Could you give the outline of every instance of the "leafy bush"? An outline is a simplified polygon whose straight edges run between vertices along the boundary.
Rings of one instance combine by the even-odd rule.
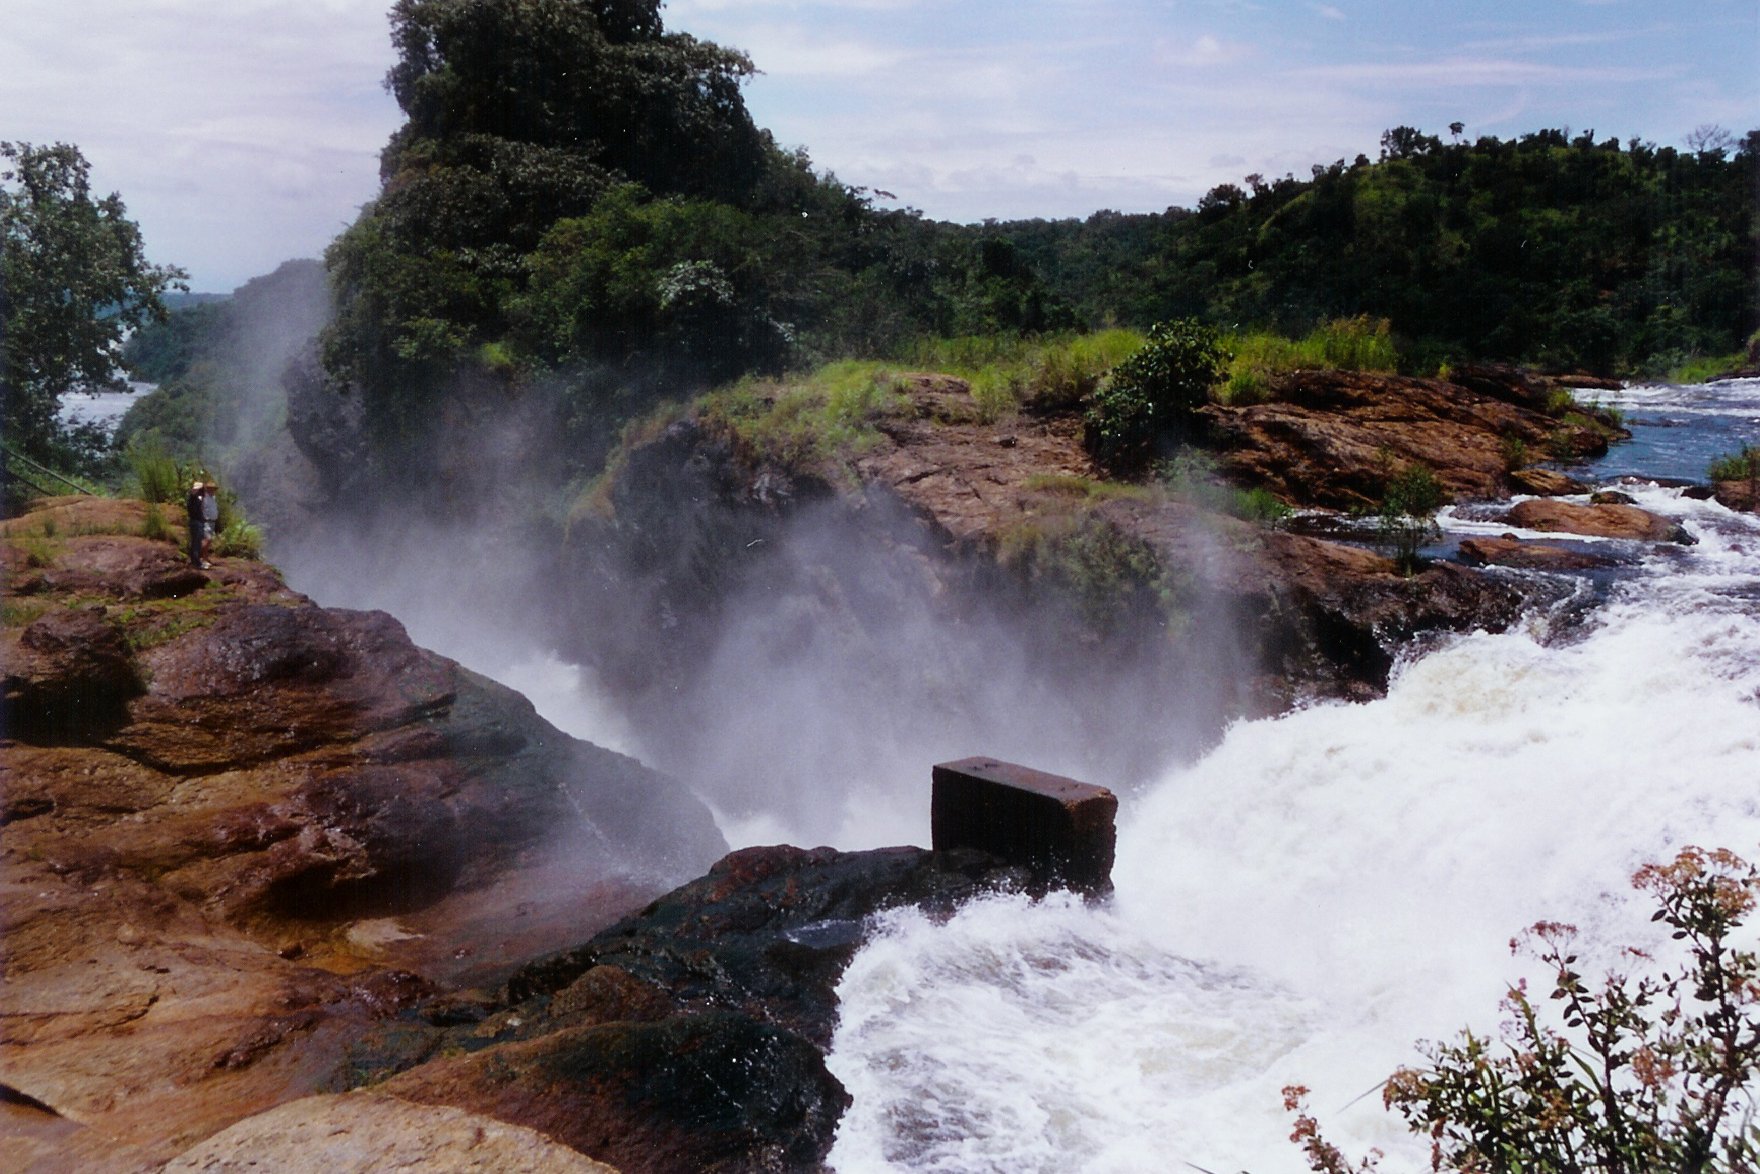
[[[1384,1104],[1401,1115],[1412,1132],[1432,1138],[1432,1169],[1505,1174],[1647,1174],[1662,1171],[1746,1171],[1760,1163],[1760,1138],[1753,1087],[1760,1050],[1760,955],[1731,943],[1760,894],[1760,873],[1732,852],[1688,847],[1670,863],[1645,865],[1631,878],[1634,887],[1652,895],[1681,957],[1666,961],[1634,948],[1623,952],[1634,973],[1610,972],[1597,988],[1586,983],[1578,968],[1573,926],[1541,921],[1510,944],[1538,958],[1554,976],[1550,1000],[1535,1001],[1520,983],[1505,995],[1505,1038],[1496,1041],[1465,1032],[1457,1043],[1428,1046],[1429,1067],[1396,1071],[1383,1086]],[[1292,1139],[1302,1145],[1311,1169],[1329,1174],[1374,1169],[1379,1155],[1354,1163],[1321,1136],[1318,1122],[1304,1109],[1305,1088],[1285,1088],[1285,1106],[1298,1115]]]
[[[1419,566],[1418,550],[1440,535],[1433,517],[1444,502],[1444,490],[1434,474],[1422,464],[1412,463],[1390,476],[1378,510],[1380,536],[1391,549],[1396,563],[1407,574]]]
[[[1721,455],[1712,462],[1708,470],[1708,477],[1712,481],[1760,480],[1760,446],[1744,446],[1739,452]]]
[[[1113,369],[1110,379],[1096,391],[1085,419],[1085,440],[1098,461],[1120,468],[1140,467],[1148,462],[1159,442],[1170,435],[1189,430],[1196,411],[1208,401],[1210,390],[1231,358],[1216,330],[1193,319],[1181,319],[1152,326],[1145,344]]]
[[[1060,607],[1089,630],[1104,635],[1117,633],[1127,622],[1151,614],[1168,633],[1177,633],[1188,618],[1182,608],[1185,585],[1183,574],[1166,564],[1150,544],[1091,513],[1075,512],[1065,515],[1027,521],[1002,534],[998,560],[1018,573],[1034,599]]]
[[[263,535],[260,527],[247,521],[241,516],[235,516],[231,520],[220,525],[213,541],[212,553],[218,556],[243,558],[257,561],[262,557]]]

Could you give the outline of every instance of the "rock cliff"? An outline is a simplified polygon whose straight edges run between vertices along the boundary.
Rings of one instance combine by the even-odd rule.
[[[4,524],[4,739],[0,743],[0,857],[5,872],[1,1164],[14,1169],[132,1169],[156,1164],[244,1116],[309,1093],[342,1091],[356,1083],[352,1041],[435,991],[496,982],[527,959],[583,937],[714,860],[726,848],[707,810],[679,784],[627,758],[560,734],[516,694],[412,643],[390,615],[322,609],[286,588],[270,566],[224,558],[209,572],[191,568],[141,503],[61,498]]]

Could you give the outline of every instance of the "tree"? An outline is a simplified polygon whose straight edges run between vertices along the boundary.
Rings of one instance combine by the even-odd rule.
[[[139,231],[116,193],[94,202],[89,189],[89,165],[76,146],[2,142],[0,148],[0,284],[0,399],[7,440],[35,459],[55,463],[64,456],[65,433],[56,416],[60,397],[73,387],[121,388],[118,361],[121,341],[129,328],[167,317],[161,295],[169,288],[187,290],[185,271],[146,262]]]

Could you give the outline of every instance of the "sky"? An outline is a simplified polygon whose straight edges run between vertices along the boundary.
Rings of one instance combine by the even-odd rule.
[[[1718,124],[1738,134],[1760,125],[1760,0],[906,0],[673,0],[662,10],[667,27],[748,52],[760,72],[745,89],[754,120],[845,182],[871,189],[877,202],[948,220],[1083,217],[1103,208],[1135,213],[1191,205],[1209,188],[1250,175],[1305,177],[1311,165],[1375,154],[1383,130],[1405,124],[1447,138],[1449,123],[1463,122],[1465,137],[1515,137],[1547,126],[1678,146],[1697,125]],[[197,291],[225,292],[290,258],[317,256],[378,190],[377,154],[402,117],[381,82],[392,60],[384,0],[4,0],[0,32],[0,140],[76,143],[90,162],[96,193],[118,192],[142,229],[149,260],[183,266]]]

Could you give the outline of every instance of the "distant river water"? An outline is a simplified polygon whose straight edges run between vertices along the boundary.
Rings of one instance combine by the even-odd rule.
[[[1511,633],[1467,635],[1401,667],[1382,701],[1325,705],[1234,726],[1210,754],[1122,801],[1115,900],[1104,906],[998,898],[970,906],[941,926],[911,911],[891,916],[846,972],[831,1068],[854,1096],[831,1158],[837,1170],[983,1172],[1302,1171],[1279,1089],[1300,1082],[1332,1139],[1359,1153],[1382,1147],[1384,1172],[1428,1169],[1428,1151],[1381,1108],[1378,1084],[1396,1066],[1421,1062],[1415,1041],[1497,1031],[1504,985],[1528,972],[1507,947],[1513,934],[1543,917],[1579,925],[1588,975],[1617,962],[1620,945],[1658,945],[1649,907],[1627,884],[1636,867],[1697,843],[1760,858],[1760,520],[1646,480],[1621,484],[1644,507],[1682,521],[1698,544],[1648,550],[1635,570],[1617,580],[1586,626],[1554,639],[1544,614]],[[1688,387],[1634,386],[1602,400],[1626,411],[1635,436],[1580,476],[1701,480],[1711,457],[1760,440],[1760,380]]]
[[[129,380],[127,391],[104,391],[92,393],[77,391],[68,393],[62,397],[60,407],[62,418],[70,422],[93,421],[101,423],[112,432],[127,410],[144,395],[156,388],[156,384]]]

